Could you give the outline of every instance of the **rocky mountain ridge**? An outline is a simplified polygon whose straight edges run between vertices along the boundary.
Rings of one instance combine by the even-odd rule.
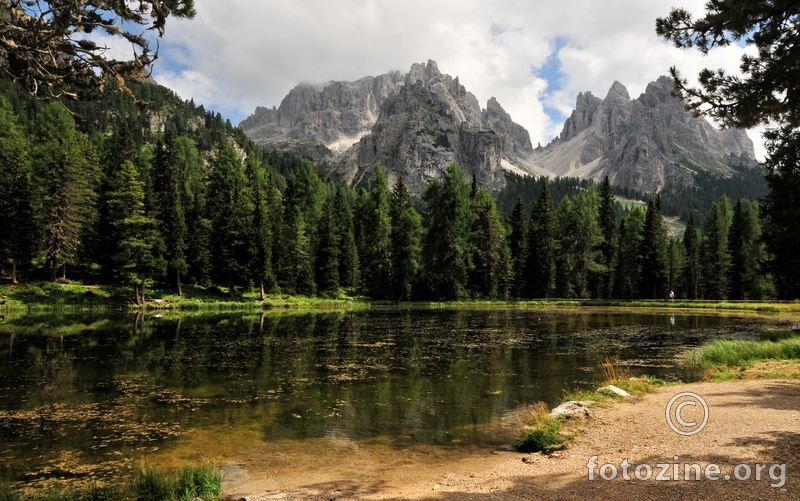
[[[413,193],[420,193],[431,180],[442,177],[446,165],[455,161],[470,175],[474,174],[481,184],[491,189],[499,189],[505,184],[504,169],[528,172],[525,163],[533,151],[528,131],[514,121],[493,97],[483,110],[477,99],[455,78],[440,72],[436,63],[430,60],[426,63],[413,65],[408,73],[393,72],[352,82],[332,82],[320,88],[300,84],[286,96],[278,108],[260,108],[240,124],[240,128],[256,143],[307,154],[312,151],[352,185],[368,182],[375,163],[382,163],[391,183],[402,174]]]
[[[626,88],[620,82],[614,82],[604,99],[597,98],[589,92],[578,94],[576,108],[566,121],[559,136],[544,148],[538,149],[530,159],[533,164],[558,176],[571,176],[599,180],[608,175],[612,184],[633,188],[643,192],[658,192],[668,184],[686,188],[694,186],[694,176],[699,170],[709,171],[722,176],[734,175],[736,167],[757,167],[752,142],[744,131],[735,129],[719,130],[703,118],[696,118],[685,110],[682,101],[671,96],[673,82],[671,78],[663,76],[648,85],[644,93],[636,99],[631,99]]]

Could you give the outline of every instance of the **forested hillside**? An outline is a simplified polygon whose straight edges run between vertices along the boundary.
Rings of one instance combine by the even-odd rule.
[[[182,100],[163,87],[145,83],[130,85],[139,100],[150,103],[141,108],[126,94],[115,94],[103,102],[71,103],[69,109],[56,102],[44,104],[0,82],[0,216],[4,221],[0,244],[0,262],[9,281],[44,280],[126,284],[137,304],[146,300],[145,291],[155,285],[181,293],[183,284],[222,290],[234,296],[247,290],[332,297],[348,293],[389,300],[485,298],[665,298],[671,289],[684,298],[763,298],[773,294],[770,277],[763,272],[764,255],[756,203],[739,199],[733,208],[724,195],[700,215],[706,222],[700,230],[691,216],[684,240],[668,239],[662,215],[666,201],[647,198],[647,209],[621,210],[607,181],[599,191],[590,181],[509,177],[508,188],[494,196],[467,178],[455,163],[447,167],[444,179],[431,182],[420,199],[413,199],[402,177],[390,190],[383,169],[376,165],[374,184],[357,192],[321,177],[310,161],[260,151],[222,117]],[[631,199],[642,195],[617,192]]]

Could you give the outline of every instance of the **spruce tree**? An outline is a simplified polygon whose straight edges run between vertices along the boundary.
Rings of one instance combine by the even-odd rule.
[[[603,268],[598,262],[600,244],[602,237],[598,221],[598,195],[591,187],[588,191],[563,199],[556,214],[560,236],[560,247],[557,262],[558,276],[556,287],[562,297],[588,298],[591,294],[590,285],[599,275]]]
[[[415,283],[421,262],[421,239],[422,233],[421,218],[411,203],[410,193],[402,175],[400,175],[394,187],[390,198],[391,242],[391,253],[392,266],[391,270],[392,282],[391,296],[397,298],[398,302],[411,298],[413,284]]]
[[[17,118],[6,98],[0,94],[0,218],[3,222],[3,234],[0,240],[0,265],[11,263],[11,278],[13,284],[17,284],[17,269],[19,264],[30,260],[35,250],[35,227],[33,223],[33,190],[31,168],[28,153],[30,146],[22,129],[17,123]]]
[[[108,211],[111,229],[117,243],[112,258],[118,277],[133,286],[136,304],[144,304],[146,297],[146,284],[148,279],[162,274],[166,266],[166,262],[163,257],[164,245],[158,232],[155,218],[147,216],[144,201],[145,195],[142,183],[138,179],[138,174],[134,164],[125,160],[114,172],[108,183],[109,190],[107,196]]]
[[[471,248],[473,252],[473,267],[470,273],[470,289],[479,297],[488,299],[507,298],[511,281],[511,262],[506,235],[506,229],[501,216],[497,210],[493,199],[484,189],[478,189],[472,201],[474,217],[471,235]]]
[[[339,242],[339,280],[341,286],[351,288],[355,287],[358,281],[358,270],[359,262],[354,230],[353,212],[345,197],[341,188],[336,191],[334,202],[334,213],[338,232],[340,237]]]
[[[621,299],[633,299],[639,297],[639,285],[641,281],[642,265],[641,253],[646,216],[644,211],[638,206],[634,206],[625,218],[621,221],[619,230],[617,259],[615,264],[614,297]]]
[[[363,234],[363,248],[361,256],[362,274],[365,288],[368,294],[375,298],[387,298],[389,293],[388,287],[391,283],[391,270],[392,266],[391,255],[391,222],[389,212],[389,192],[385,174],[379,163],[375,168],[375,183],[369,192],[369,199],[365,210],[362,230]]]
[[[187,227],[184,208],[185,196],[185,172],[190,168],[185,165],[188,159],[179,157],[175,144],[176,138],[169,129],[157,145],[153,173],[154,188],[156,196],[161,233],[167,250],[166,255],[168,266],[175,279],[175,283],[178,295],[182,296],[181,276],[187,274],[186,249]]]
[[[471,188],[465,179],[463,171],[453,162],[447,166],[444,177],[441,182],[435,180],[429,184],[423,194],[423,199],[427,206],[428,215],[426,233],[423,245],[423,258],[427,285],[432,298],[439,300],[448,300],[466,297],[468,274],[472,265],[468,238],[473,219],[470,197]]]
[[[51,280],[56,281],[57,268],[64,266],[63,279],[66,275],[66,264],[74,261],[78,252],[84,227],[95,201],[94,183],[98,165],[92,165],[93,156],[87,140],[76,131],[74,121],[68,112],[59,104],[51,103],[43,107],[35,123],[33,155],[33,166],[38,203],[37,217],[44,257],[51,267]]]
[[[667,249],[668,245],[666,227],[660,209],[660,197],[655,201],[651,198],[648,203],[643,231],[643,237],[641,249],[641,273],[639,289],[640,298],[653,299],[666,298],[668,293],[667,286]]]
[[[767,280],[762,269],[762,263],[765,257],[761,235],[761,230],[758,213],[758,207],[756,203],[743,201],[739,197],[734,207],[732,226],[729,235],[729,245],[731,258],[730,277],[731,299],[757,300],[764,299],[768,289]]]
[[[207,209],[212,228],[211,239],[213,280],[218,284],[229,286],[229,295],[234,296],[236,285],[245,285],[250,276],[248,265],[250,261],[250,236],[253,210],[246,173],[241,158],[231,145],[220,145],[216,150],[209,181],[209,197]]]
[[[269,177],[262,166],[256,158],[255,152],[251,152],[245,165],[252,210],[252,226],[250,230],[250,264],[249,269],[252,274],[252,278],[259,288],[259,296],[262,302],[265,298],[265,291],[274,289],[276,285],[272,267],[272,227],[270,209],[271,199],[274,195]]]
[[[704,282],[705,298],[710,299],[724,300],[728,298],[729,288],[729,277],[730,257],[728,249],[728,229],[725,219],[724,209],[720,209],[719,204],[715,203],[711,208],[707,217],[704,243],[701,256]]]
[[[693,214],[690,214],[684,234],[683,242],[684,248],[684,258],[683,281],[685,297],[689,299],[698,299],[700,296],[701,275],[700,252],[700,237],[694,222]]]
[[[526,289],[528,297],[548,299],[555,290],[556,266],[556,259],[559,246],[554,207],[547,178],[542,178],[542,189],[532,210],[527,235],[527,250],[525,263],[525,272],[527,279]]]
[[[339,270],[339,257],[341,237],[337,223],[333,196],[329,196],[323,208],[322,216],[318,224],[318,235],[319,241],[316,259],[316,279],[317,291],[323,295],[334,297],[338,294],[340,281]]]
[[[617,220],[618,219],[615,204],[615,200],[608,176],[607,175],[604,179],[600,195],[599,224],[603,239],[600,248],[600,256],[598,261],[605,269],[602,273],[598,289],[598,296],[604,298],[610,298],[612,293],[614,272],[613,267],[615,256],[617,240],[616,238]]]
[[[513,268],[513,282],[511,295],[515,297],[520,297],[523,295],[525,283],[525,262],[527,246],[526,239],[526,230],[527,224],[524,203],[521,196],[519,196],[510,216],[509,225],[510,229],[509,236],[509,250]]]

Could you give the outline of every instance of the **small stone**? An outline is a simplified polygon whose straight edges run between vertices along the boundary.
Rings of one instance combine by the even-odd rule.
[[[629,393],[622,389],[613,385],[609,385],[604,387],[599,388],[598,391],[605,392],[610,392],[622,397],[625,398],[632,396]]]
[[[591,401],[569,401],[561,404],[550,412],[550,417],[554,418],[558,418],[562,417],[567,419],[574,418],[582,418],[591,417],[591,413],[588,407],[589,407],[595,403]]]

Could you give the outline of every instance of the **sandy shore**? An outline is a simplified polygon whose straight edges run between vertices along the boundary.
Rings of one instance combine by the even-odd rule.
[[[798,499],[798,480],[800,460],[800,384],[795,381],[769,380],[750,380],[665,387],[648,395],[594,410],[593,417],[571,426],[577,433],[566,450],[549,455],[479,450],[458,457],[421,454],[417,451],[397,451],[384,457],[363,456],[356,471],[342,471],[333,463],[310,476],[304,474],[302,464],[297,465],[297,475],[289,479],[274,479],[266,471],[260,475],[232,469],[226,479],[225,492],[229,499],[253,501],[279,499],[430,499],[453,500],[542,499],[546,500],[597,499],[695,499],[712,500],[743,499]],[[665,408],[674,395],[688,391],[699,394],[709,406],[708,423],[702,431],[692,436],[684,436],[673,431],[666,422]],[[683,421],[701,423],[704,414],[700,405],[687,405],[680,411]],[[684,480],[686,465],[699,464],[701,481],[693,480],[697,468],[689,467],[691,480]],[[598,456],[591,481],[587,464],[591,456]],[[624,459],[631,465],[625,473],[631,480],[623,479]],[[610,478],[617,469],[616,480],[604,480],[600,477],[601,472]],[[648,480],[636,479],[647,477],[649,467],[653,476]],[[659,473],[668,480],[656,480]],[[718,476],[713,465],[719,465]]]

